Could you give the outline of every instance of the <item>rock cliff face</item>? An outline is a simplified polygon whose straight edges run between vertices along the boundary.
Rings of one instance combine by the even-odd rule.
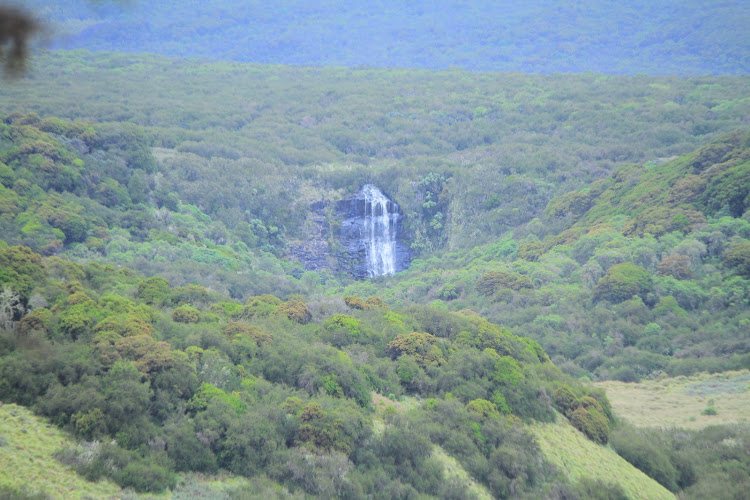
[[[325,203],[318,202],[311,205],[311,209],[309,239],[293,247],[292,252],[302,263],[307,270],[319,270],[327,268],[337,271],[344,271],[356,279],[362,280],[379,276],[393,274],[407,268],[410,262],[409,248],[402,236],[402,214],[397,204],[390,200],[374,185],[365,185],[356,195],[337,201],[333,207],[333,217],[337,226],[333,239],[330,235],[330,228],[325,216]]]
[[[383,275],[390,275],[407,268],[410,262],[409,249],[401,236],[402,215],[397,204],[388,199],[377,187],[369,184],[364,186],[356,195],[338,202],[336,211],[340,218],[341,226],[338,238],[342,248],[338,255],[339,264],[357,279],[371,278]]]

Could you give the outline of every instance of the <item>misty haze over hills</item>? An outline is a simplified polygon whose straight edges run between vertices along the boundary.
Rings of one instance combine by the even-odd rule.
[[[402,2],[390,0],[376,2],[331,0],[312,2],[293,0],[270,2],[236,0],[129,2],[98,2],[78,0],[63,3],[47,0],[21,2],[52,24],[57,32],[52,48],[85,48],[95,51],[152,52],[170,56],[292,65],[391,67],[443,69],[453,66],[476,71],[513,71],[538,73],[595,71],[610,74],[693,75],[745,74],[749,73],[750,11],[744,1],[708,2],[685,0],[612,2],[588,0],[574,2],[532,0],[527,2],[452,0]]]

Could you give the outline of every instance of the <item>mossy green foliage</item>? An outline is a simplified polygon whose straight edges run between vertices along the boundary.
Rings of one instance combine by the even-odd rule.
[[[500,418],[500,413],[497,408],[492,402],[482,399],[476,399],[468,403],[466,407],[467,411],[477,415],[480,419],[495,418]]]
[[[259,327],[241,322],[232,321],[226,324],[224,328],[224,333],[229,337],[248,337],[255,341],[259,346],[265,343],[269,343],[273,341],[271,336]]]
[[[124,122],[95,125],[66,122],[57,118],[41,119],[35,114],[12,113],[4,118],[0,131],[5,140],[0,142],[0,219],[5,241],[12,245],[22,245],[46,256],[63,254],[74,260],[89,261],[93,259],[119,265],[169,269],[168,278],[177,285],[184,285],[185,290],[174,290],[171,298],[164,294],[169,287],[165,277],[155,277],[136,292],[149,303],[168,303],[176,306],[201,300],[190,287],[199,277],[225,291],[232,287],[237,298],[272,291],[271,279],[280,263],[274,256],[266,253],[263,270],[252,270],[251,258],[260,245],[279,254],[284,241],[276,241],[276,248],[252,234],[270,231],[266,227],[275,225],[261,221],[258,214],[248,214],[245,220],[233,222],[230,227],[212,218],[196,206],[181,199],[176,193],[155,188],[160,176],[152,149],[152,137],[141,128]],[[289,293],[301,291],[306,287],[290,282],[283,286]],[[237,271],[249,272],[248,280],[239,280]],[[0,270],[0,279],[12,280],[9,269],[5,274]],[[14,288],[23,295],[23,287],[17,283]]]
[[[43,273],[40,256],[32,252],[30,248],[22,246],[4,246],[0,251],[0,285],[9,287],[18,293],[22,301],[28,301],[33,285],[33,281],[43,278]]]
[[[321,335],[323,339],[335,346],[340,347],[362,340],[363,336],[361,324],[359,320],[351,316],[344,314],[335,314],[323,321],[323,332]]]
[[[577,396],[568,385],[564,384],[557,387],[552,394],[556,407],[569,419],[571,424],[594,442],[601,444],[607,444],[614,418],[612,411],[603,393],[593,393]]]

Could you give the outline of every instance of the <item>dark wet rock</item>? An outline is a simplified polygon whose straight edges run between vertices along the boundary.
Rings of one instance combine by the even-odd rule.
[[[403,215],[397,204],[388,199],[373,186],[365,186],[356,194],[333,204],[334,235],[331,239],[331,223],[325,219],[326,203],[321,201],[313,203],[310,208],[311,212],[308,218],[308,239],[292,247],[291,253],[302,262],[305,269],[318,271],[324,269],[343,271],[358,280],[362,280],[382,274],[391,274],[406,269],[410,263],[409,246],[403,237],[402,226]]]

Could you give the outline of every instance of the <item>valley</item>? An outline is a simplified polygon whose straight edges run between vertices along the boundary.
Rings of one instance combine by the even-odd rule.
[[[742,36],[718,38],[699,55],[682,42],[661,63],[614,57],[607,40],[580,39],[580,50],[609,50],[584,71],[568,37],[548,66],[520,54],[498,56],[486,34],[465,58],[467,69],[442,63],[467,48],[455,45],[429,58],[405,41],[398,60],[412,65],[353,64],[351,48],[332,47],[323,62],[313,44],[296,45],[298,27],[324,13],[357,24],[362,4],[258,9],[216,0],[237,16],[196,3],[194,13],[217,21],[194,30],[165,14],[174,2],[142,7],[150,16],[139,53],[112,28],[133,26],[141,12],[116,3],[53,6],[34,0],[43,17],[70,35],[55,48],[34,52],[21,79],[0,81],[0,495],[12,499],[101,498],[366,498],[741,499],[750,485],[750,94]],[[240,39],[260,44],[283,19],[276,63],[266,61],[272,45],[256,45],[256,59],[240,46],[229,57],[220,34],[252,14],[268,22]],[[656,6],[642,6],[661,20],[660,30],[634,36],[645,54],[660,55],[662,34],[682,30]],[[674,10],[695,21],[679,40],[704,40],[720,20],[728,31],[738,20],[703,19],[686,4]],[[532,4],[507,10],[507,18],[529,22]],[[508,27],[523,40],[543,22]],[[617,29],[637,25],[627,5]],[[414,15],[447,23],[417,6]],[[311,22],[318,34],[343,31]],[[575,14],[603,17],[598,7]]]

